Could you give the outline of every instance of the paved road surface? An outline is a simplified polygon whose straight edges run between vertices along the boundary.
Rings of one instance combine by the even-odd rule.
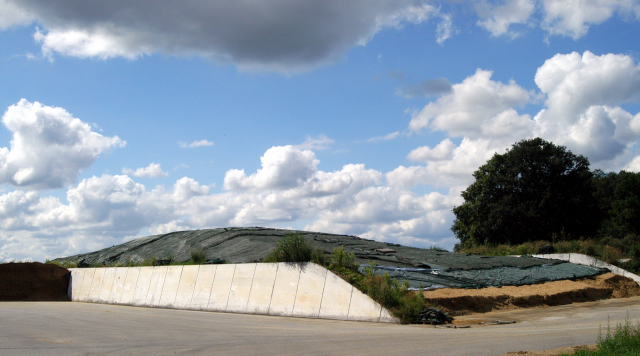
[[[428,326],[413,326],[276,317],[145,308],[97,304],[62,302],[0,302],[0,355],[248,355],[272,355],[276,354],[307,355],[497,355],[512,351],[553,349],[559,347],[596,343],[600,324],[606,327],[608,317],[613,324],[624,319],[628,313],[634,323],[640,319],[640,297],[548,308],[541,308],[464,317],[459,319],[485,319],[518,320],[515,325],[479,326],[466,329],[438,329]]]

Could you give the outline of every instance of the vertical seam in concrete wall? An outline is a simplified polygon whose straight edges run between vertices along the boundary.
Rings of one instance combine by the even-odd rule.
[[[326,284],[328,276],[329,271],[327,270],[325,273],[325,279],[323,284],[323,288],[321,296],[321,300],[319,304],[318,315],[317,313],[319,319],[320,316],[320,312],[322,309],[322,303],[324,299],[324,292],[326,288]]]
[[[164,275],[166,277],[162,280],[162,284],[163,284],[159,295],[157,299],[157,305],[154,305],[154,307],[161,307],[161,301],[162,294],[164,290],[165,283],[168,272],[168,266],[165,268],[167,268]],[[157,266],[153,268],[158,268]],[[155,304],[155,301],[154,302]]]
[[[140,271],[140,267],[133,267],[138,269],[138,278],[136,278],[136,282],[134,286],[133,287],[133,294],[130,303],[132,305],[134,305],[135,295],[135,293],[139,279]]]
[[[235,276],[235,271],[237,267],[237,264],[235,264],[234,267],[234,271],[232,275],[231,281],[227,296],[227,300],[225,304],[225,308],[224,309],[226,313],[226,311],[228,306],[228,302],[230,298],[230,295],[231,289],[233,285],[233,279]],[[216,271],[217,273],[217,269],[216,267]]]
[[[297,264],[300,269],[300,274],[299,272],[298,280],[296,286],[296,292],[294,298],[294,303],[291,311],[291,315],[293,315],[293,311],[294,312],[297,299],[297,293],[299,289],[300,279],[303,271],[302,270],[302,263],[299,263]]]
[[[382,304],[376,302],[377,305],[378,303],[380,307],[380,311],[379,316],[377,320],[377,322],[380,322],[382,314],[382,310],[383,308]]]
[[[109,298],[108,296],[107,301],[111,300],[111,296],[113,293],[113,285],[116,283],[117,267],[114,267],[114,271],[113,282],[110,288]]]
[[[190,309],[190,308],[192,301],[193,295],[195,292],[195,286],[197,282],[198,279],[197,278],[199,274],[201,265],[198,266],[198,272],[197,270],[196,277],[194,283],[194,288],[192,289],[192,293],[190,298],[189,299],[189,303],[186,309]],[[184,272],[184,268],[183,266],[183,270]],[[177,298],[177,293],[176,296]]]
[[[124,267],[122,268],[126,268],[127,272],[124,278],[122,286],[123,291],[122,292],[119,299],[116,302],[114,299],[114,303],[116,304],[120,304],[122,300],[122,296],[124,295],[124,290],[125,284],[128,278],[128,276],[132,268],[130,267],[128,268]],[[135,289],[134,290],[135,292]]]
[[[350,296],[349,306],[347,314],[347,319],[345,320],[349,320],[350,312],[351,310],[350,309],[353,293],[355,288],[352,284],[351,286],[352,290]]]
[[[213,279],[211,285],[211,289],[209,291],[209,297],[207,301],[207,308],[210,301],[211,295],[217,274],[218,267],[217,264],[214,273]],[[234,273],[235,271],[235,266],[234,268]],[[226,307],[225,308],[226,310]]]
[[[184,265],[182,265],[180,277],[178,279],[178,289],[176,290],[176,294],[174,298],[172,304],[171,302],[171,307],[174,307],[175,305],[175,301],[177,298],[178,293],[181,279],[182,278],[182,274],[184,270]]]
[[[257,269],[258,265],[256,262],[256,266],[255,266],[253,275],[251,281],[249,294],[247,300],[247,302],[244,309],[244,313],[246,313],[248,306],[248,304],[251,298],[251,295],[253,284],[255,277],[255,272]],[[275,281],[275,278],[274,279]]]
[[[194,289],[193,289],[191,297],[189,301],[188,309],[191,309],[191,305],[193,301],[193,296],[195,292],[195,287],[197,284],[198,278],[202,265],[200,265],[197,272],[196,277],[194,284]],[[214,273],[214,280],[215,278],[215,271]],[[216,271],[217,273],[217,269],[216,267]],[[208,301],[207,299],[207,303],[208,305]]]
[[[149,279],[149,284],[147,287],[147,295],[144,296],[144,300],[140,306],[146,306],[146,300],[148,296],[150,289],[153,273],[153,268],[155,268],[156,267],[152,267],[152,271],[150,276]],[[136,282],[136,286],[137,288],[137,284]],[[135,293],[134,296],[135,298]],[[139,278],[138,279],[139,281]]]
[[[269,302],[269,305],[267,309],[266,314],[269,315],[271,308],[271,303],[273,299],[273,295],[275,287],[275,284],[277,277],[280,264],[281,263],[277,263],[276,266],[276,270],[272,287],[272,290]]]

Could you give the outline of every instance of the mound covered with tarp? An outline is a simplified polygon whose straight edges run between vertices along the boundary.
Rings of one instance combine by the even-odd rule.
[[[430,249],[411,247],[365,239],[353,236],[268,228],[252,227],[248,228],[224,228],[175,232],[145,237],[94,252],[56,259],[60,261],[73,261],[80,265],[105,265],[135,263],[151,258],[185,262],[190,259],[190,252],[195,249],[203,251],[207,259],[236,263],[260,262],[284,235],[298,232],[315,248],[329,254],[336,248],[342,246],[346,252],[355,254],[357,263],[364,265],[372,262],[376,264],[375,273],[388,273],[395,278],[408,280],[411,286],[425,288],[443,286],[463,288],[477,288],[489,286],[534,284],[548,281],[595,276],[605,271],[597,268],[577,265],[562,261],[525,257],[498,256],[494,257],[462,254]]]

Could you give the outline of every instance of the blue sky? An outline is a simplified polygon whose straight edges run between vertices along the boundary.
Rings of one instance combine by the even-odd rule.
[[[0,130],[0,260],[41,260],[95,250],[147,235],[178,230],[236,226],[268,226],[346,234],[422,247],[436,245],[450,249],[457,241],[449,229],[453,220],[452,208],[462,203],[460,192],[473,181],[472,173],[496,152],[500,153],[519,140],[539,136],[588,157],[594,169],[640,171],[640,40],[640,2],[633,0],[566,1],[562,0],[450,1],[391,0],[363,1],[153,1],[113,1],[83,5],[67,0],[0,0],[0,103],[3,126]]]

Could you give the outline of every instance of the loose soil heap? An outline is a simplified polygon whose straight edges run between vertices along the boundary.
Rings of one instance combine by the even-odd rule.
[[[427,291],[423,292],[426,304],[437,306],[451,315],[456,316],[501,310],[542,306],[552,306],[614,298],[623,298],[635,296],[640,296],[640,288],[636,282],[631,279],[610,273],[574,281],[569,280],[557,281],[525,286],[507,286],[499,288],[467,289],[459,289],[449,288]]]
[[[0,264],[0,301],[68,301],[67,292],[70,274],[69,270],[53,264],[44,264],[37,262],[31,263],[8,263]]]

